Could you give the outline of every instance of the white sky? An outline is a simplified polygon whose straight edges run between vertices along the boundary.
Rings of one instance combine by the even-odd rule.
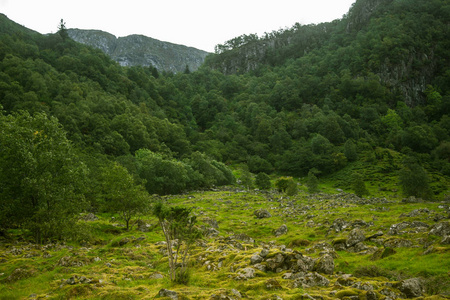
[[[212,52],[215,46],[240,35],[255,33],[259,35],[279,29],[293,26],[296,22],[306,24],[328,22],[342,17],[356,0],[221,0],[130,0],[126,1],[108,0],[0,0],[0,12],[15,22],[41,33],[47,33],[56,32],[60,19],[64,19],[67,28],[98,29],[111,33],[118,37],[133,34],[142,34],[160,40],[193,47]]]

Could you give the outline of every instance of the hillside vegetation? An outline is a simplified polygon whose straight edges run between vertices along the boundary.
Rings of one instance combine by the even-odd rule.
[[[163,288],[176,288],[181,298],[207,298],[219,293],[214,299],[259,298],[278,293],[280,298],[325,297],[377,299],[439,294],[448,295],[448,205],[450,181],[450,98],[449,33],[450,7],[445,0],[358,0],[343,19],[316,25],[298,25],[260,37],[250,34],[225,42],[196,72],[162,73],[154,67],[123,67],[99,50],[72,41],[62,21],[56,34],[40,35],[0,15],[0,229],[1,246],[0,297],[7,299],[24,297],[89,298],[119,299],[153,297]],[[160,229],[179,205],[186,219],[171,219],[173,236],[182,237],[187,228],[203,230],[203,238],[195,242],[189,262],[191,277],[183,273],[185,286],[168,282],[168,261]],[[273,217],[256,220],[253,211],[265,208]],[[91,212],[100,218],[89,222],[79,218]],[[330,283],[311,290],[312,280]],[[149,233],[135,232],[140,223]],[[219,224],[217,236],[208,228]],[[155,213],[155,203],[167,209]],[[289,231],[275,237],[276,229]],[[250,259],[260,252],[258,264]],[[414,286],[415,292],[408,292],[404,286]],[[147,280],[156,273],[164,279],[155,279]],[[332,259],[337,270],[330,273]],[[358,242],[348,242],[354,234]]]

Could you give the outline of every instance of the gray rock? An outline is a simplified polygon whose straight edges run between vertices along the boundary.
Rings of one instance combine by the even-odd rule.
[[[288,229],[286,225],[284,223],[282,226],[277,229],[273,232],[276,237],[286,234],[288,231]]]
[[[259,255],[264,258],[268,255],[270,251],[268,251],[270,250],[265,248],[263,249],[262,249]]]
[[[330,282],[328,279],[321,275],[315,272],[314,273],[310,273],[302,277],[295,280],[294,280],[293,284],[294,288],[301,287],[306,288],[310,287],[319,286],[325,287],[329,286]]]
[[[239,272],[238,280],[239,279],[247,279],[254,278],[255,276],[255,269],[248,267],[243,269]]]
[[[414,244],[409,240],[405,239],[392,238],[387,240],[384,243],[384,247],[395,248],[405,248],[410,247]]]
[[[275,290],[282,289],[282,287],[281,285],[276,279],[272,278],[265,282],[265,288],[268,290]]]
[[[258,264],[253,265],[254,268],[263,272],[266,272],[267,268],[266,265],[258,263]]]
[[[378,298],[378,297],[376,293],[377,292],[372,291],[368,291],[366,294],[366,300],[377,300]]]
[[[450,222],[441,222],[432,226],[431,230],[429,232],[430,235],[435,235],[443,237],[450,235]]]
[[[412,278],[405,280],[401,281],[399,287],[398,287],[401,292],[405,294],[408,298],[412,298],[419,297],[423,295],[423,291],[421,282],[419,278]]]
[[[409,222],[404,222],[400,223],[391,225],[390,229],[388,233],[390,235],[395,235],[399,234],[404,230],[409,227],[410,227],[411,223]]]
[[[336,233],[341,231],[348,227],[349,223],[344,220],[340,218],[334,220],[332,225],[330,226],[330,230],[332,230],[336,232]]]
[[[95,221],[99,219],[99,218],[92,213],[89,213],[81,217],[82,220],[87,221]]]
[[[75,285],[77,282],[75,276],[74,276],[70,277],[70,278],[66,280],[66,283],[70,285]]]
[[[445,245],[449,245],[450,243],[450,236],[446,235],[448,236],[443,237],[442,241],[441,239],[441,244]]]
[[[328,254],[326,254],[317,260],[314,267],[314,271],[321,273],[326,274],[332,275],[334,273],[335,263],[334,265],[334,260],[332,256]]]
[[[261,263],[263,261],[263,257],[259,256],[261,255],[255,254],[251,257],[250,261],[251,259],[251,264],[253,265],[259,263]]]
[[[263,209],[259,209],[255,211],[254,212],[253,214],[259,219],[266,218],[270,218],[271,216],[271,215],[267,210]]]
[[[151,279],[162,279],[165,277],[161,274],[159,273],[155,273],[151,275],[148,277]]]
[[[177,292],[165,289],[161,289],[158,294],[160,298],[161,297],[168,297],[174,300],[178,300],[178,294]]]
[[[354,246],[359,243],[364,241],[365,240],[365,236],[362,230],[358,228],[354,228],[350,233],[347,239],[346,244],[347,248],[350,247]]]

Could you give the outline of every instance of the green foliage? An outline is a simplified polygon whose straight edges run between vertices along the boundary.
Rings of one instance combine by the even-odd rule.
[[[295,194],[296,192],[296,184],[293,178],[291,177],[279,177],[275,182],[275,186],[279,192],[283,192],[287,193],[289,189],[289,191]]]
[[[425,199],[429,199],[432,197],[430,188],[429,183],[429,176],[423,168],[415,159],[411,158],[406,158],[403,164],[403,168],[399,172],[399,182],[405,196],[412,196],[419,197]]]
[[[350,139],[349,139],[345,142],[344,147],[344,154],[347,160],[351,162],[357,160],[357,152],[355,143]]]
[[[319,185],[318,187],[319,181],[316,175],[318,173],[317,169],[311,169],[308,173],[306,185],[309,193],[312,194],[319,192]]]
[[[255,184],[259,189],[264,190],[270,190],[271,186],[270,176],[263,172],[260,173],[258,173],[255,179]]]
[[[172,159],[167,159],[162,156],[147,149],[141,149],[135,152],[135,156],[137,167],[137,171],[141,179],[145,180],[145,187],[150,194],[156,194],[163,195],[179,193],[185,189],[189,179],[186,164]]]
[[[355,194],[360,197],[367,195],[369,195],[369,191],[367,189],[364,181],[364,177],[362,174],[358,173],[353,173],[352,178],[352,186]]]
[[[39,243],[51,238],[62,238],[71,227],[76,213],[81,211],[85,205],[83,193],[87,168],[78,160],[71,143],[67,139],[64,131],[55,118],[49,118],[44,114],[37,114],[33,116],[26,112],[11,115],[0,115],[0,175],[1,197],[0,207],[2,224],[5,228],[20,226],[28,229],[32,232],[35,239]]]
[[[99,180],[101,187],[101,191],[102,203],[105,210],[109,212],[118,213],[125,223],[127,231],[129,230],[131,220],[136,216],[145,214],[148,210],[150,204],[149,201],[149,196],[142,186],[137,185],[134,179],[128,172],[126,168],[116,163],[114,163],[102,168]]]
[[[196,217],[191,214],[192,209],[181,207],[169,207],[161,202],[156,202],[153,207],[153,213],[158,219],[160,225],[165,237],[167,245],[167,250],[169,259],[170,275],[171,280],[178,283],[187,284],[189,279],[188,260],[191,249],[195,241],[201,237],[201,233],[196,226]],[[177,243],[174,245],[174,240]]]
[[[247,188],[247,189],[251,189],[253,186],[253,184],[254,182],[252,173],[250,172],[246,166],[245,166],[242,171],[241,173],[240,180],[243,186]]]

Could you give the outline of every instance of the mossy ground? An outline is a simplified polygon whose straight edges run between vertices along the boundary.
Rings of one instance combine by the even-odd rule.
[[[167,203],[193,208],[200,225],[209,226],[204,222],[207,218],[217,220],[219,235],[215,237],[206,237],[196,245],[190,258],[191,271],[189,283],[185,285],[173,284],[168,277],[168,259],[163,255],[164,246],[159,243],[164,240],[160,227],[153,226],[150,232],[141,232],[135,229],[126,231],[108,216],[100,216],[99,220],[86,222],[92,233],[89,239],[80,244],[61,244],[35,245],[23,239],[18,232],[11,232],[9,238],[0,240],[0,299],[153,299],[162,288],[178,292],[180,298],[191,299],[209,299],[213,295],[238,290],[243,299],[301,299],[305,293],[313,297],[319,296],[324,299],[343,298],[356,295],[364,299],[366,291],[360,289],[339,284],[339,274],[352,274],[350,282],[361,282],[370,284],[378,291],[390,285],[386,283],[419,276],[429,283],[425,296],[437,294],[449,296],[450,246],[441,244],[442,237],[409,228],[396,235],[388,235],[390,227],[394,224],[417,221],[425,223],[431,226],[437,222],[448,221],[449,213],[448,204],[437,202],[403,203],[396,198],[361,201],[354,200],[348,194],[332,195],[325,194],[307,195],[301,187],[299,195],[291,197],[276,193],[228,190],[190,193],[166,198]],[[370,248],[383,248],[383,241],[390,239],[404,239],[410,241],[410,247],[395,248],[395,253],[385,258],[373,261],[371,252],[354,253],[344,250],[336,250],[334,275],[325,275],[330,281],[329,287],[292,287],[292,280],[283,279],[284,271],[277,273],[256,271],[255,277],[247,280],[236,280],[237,273],[244,268],[250,267],[250,258],[265,246],[270,248],[269,256],[273,255],[287,247],[314,258],[321,257],[319,244],[326,243],[332,245],[346,240],[352,227],[337,231],[332,228],[333,221],[340,218],[349,223],[356,222],[370,225],[361,227],[366,237],[381,231],[383,236],[363,243]],[[267,209],[273,217],[258,220],[252,213],[257,209]],[[287,224],[288,232],[278,237],[272,232],[283,224]],[[265,283],[272,278],[280,282],[281,288],[271,289]],[[142,218],[146,223],[156,225],[156,219],[149,216]],[[235,238],[240,234],[245,234],[255,242]],[[235,239],[238,243],[228,243],[229,239]],[[437,280],[444,283],[433,285]],[[417,214],[409,214],[417,209]]]

